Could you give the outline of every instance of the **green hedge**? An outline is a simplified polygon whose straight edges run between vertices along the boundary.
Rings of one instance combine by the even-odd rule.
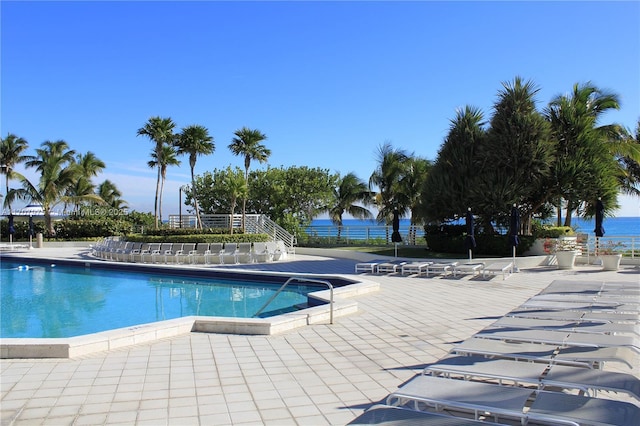
[[[558,227],[557,226],[539,225],[534,224],[532,228],[532,233],[535,238],[557,238],[563,236],[571,236],[575,235],[575,231],[570,227],[566,226],[562,226]]]
[[[512,255],[512,248],[509,244],[509,240],[508,236],[502,235],[475,235],[476,247],[473,251],[474,255],[491,256],[498,256],[503,257]],[[466,237],[464,236],[432,235],[427,235],[426,238],[429,250],[441,253],[447,253],[464,254],[469,253],[464,244]],[[520,255],[527,251],[532,245],[534,241],[534,237],[523,237],[519,237],[520,242],[516,249],[516,253]]]
[[[188,228],[167,228],[153,229],[147,228],[144,232],[145,235],[150,236],[172,237],[173,236],[179,235],[183,236],[188,235],[220,235],[229,234],[230,230],[227,228],[208,228],[204,229]],[[234,230],[234,234],[238,231]],[[241,231],[239,234],[243,234]]]
[[[265,234],[206,234],[195,234],[165,235],[167,236],[156,235],[130,234],[125,237],[127,241],[135,242],[158,243],[164,242],[169,243],[230,243],[253,242],[264,242],[271,241],[270,235]]]
[[[29,231],[28,218],[26,221],[20,220],[14,220],[14,228],[15,232],[13,236],[13,241],[29,241]],[[0,234],[3,241],[9,241],[8,224],[8,219],[4,219],[0,221]],[[34,221],[34,238],[37,233],[44,233],[44,222],[40,221]]]
[[[125,231],[129,229],[130,225],[126,222],[109,218],[95,219],[63,220],[54,222],[54,228],[56,239],[60,239],[69,240],[96,237],[104,237],[118,235],[124,235]]]

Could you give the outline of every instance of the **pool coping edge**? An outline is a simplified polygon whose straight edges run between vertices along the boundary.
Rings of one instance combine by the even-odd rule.
[[[288,331],[311,324],[330,323],[330,290],[322,290],[308,294],[325,304],[266,318],[239,318],[190,316],[121,328],[69,338],[0,338],[0,359],[75,358],[98,352],[113,350],[173,337],[193,332],[254,335],[272,335]],[[358,309],[357,302],[343,299],[379,290],[378,283],[358,277],[358,282],[334,289],[333,318],[354,314]],[[343,277],[350,279],[354,277]]]

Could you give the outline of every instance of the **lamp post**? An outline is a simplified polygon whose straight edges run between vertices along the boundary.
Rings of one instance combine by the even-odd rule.
[[[33,215],[30,214],[29,219],[29,249],[33,249],[32,239],[33,237]]]
[[[179,187],[179,228],[182,228],[182,187],[183,186]]]
[[[182,204],[183,206],[182,199],[182,192],[186,193],[190,189],[188,185],[183,185],[179,187],[179,227],[181,228],[183,227],[182,214]]]

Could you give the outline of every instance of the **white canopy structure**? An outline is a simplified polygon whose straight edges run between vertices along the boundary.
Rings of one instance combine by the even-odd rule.
[[[13,211],[13,216],[18,217],[27,217],[31,216],[35,218],[36,217],[44,217],[44,210],[41,204],[33,203],[34,204],[29,204],[22,209],[18,209]],[[62,217],[63,215],[55,211],[50,212],[52,218],[55,217]],[[8,212],[4,212],[4,216],[8,216]]]

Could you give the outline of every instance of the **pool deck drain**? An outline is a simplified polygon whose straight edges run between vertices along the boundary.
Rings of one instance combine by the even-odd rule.
[[[70,359],[1,359],[1,425],[60,424],[215,425],[335,425],[346,424],[420,372],[424,366],[444,356],[454,344],[471,336],[522,303],[557,279],[576,281],[616,281],[640,284],[640,270],[629,265],[618,271],[601,271],[597,266],[581,266],[569,271],[541,267],[523,268],[508,279],[474,280],[469,277],[435,278],[363,275],[366,280],[379,284],[380,290],[352,297],[358,305],[358,313],[336,319],[333,325],[322,323],[294,329],[275,335],[256,335],[189,333],[111,350],[87,354]],[[293,273],[344,274],[353,278],[355,260],[299,255],[292,261],[267,264],[264,269]],[[81,258],[83,251],[78,249],[55,249],[56,258]],[[34,256],[48,257],[51,249],[34,249]],[[616,370],[640,376],[638,366],[632,370]]]

